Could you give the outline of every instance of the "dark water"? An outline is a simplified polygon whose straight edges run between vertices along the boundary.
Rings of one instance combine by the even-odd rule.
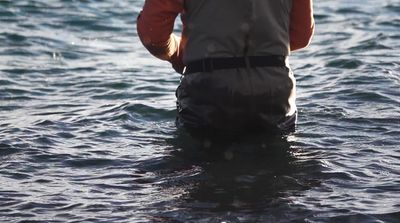
[[[174,127],[175,107],[174,91],[180,79],[167,64],[153,59],[139,43],[135,29],[135,19],[144,1],[46,0],[0,0],[0,222],[400,222],[400,17],[400,0],[375,1],[371,0],[319,0],[315,2],[317,29],[313,44],[306,50],[293,54],[291,62],[298,80],[299,125],[296,132],[285,139],[268,136],[251,136],[228,144],[210,143],[195,141]]]

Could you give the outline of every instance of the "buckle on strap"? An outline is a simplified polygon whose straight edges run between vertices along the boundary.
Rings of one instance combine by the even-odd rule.
[[[214,59],[212,58],[204,58],[202,61],[202,66],[203,72],[212,72],[214,69]]]

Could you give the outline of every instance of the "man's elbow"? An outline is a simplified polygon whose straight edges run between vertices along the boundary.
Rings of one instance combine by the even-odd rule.
[[[314,34],[314,25],[311,29],[302,31],[303,32],[297,32],[296,35],[293,35],[293,39],[291,36],[290,45],[291,51],[297,50],[299,49],[306,48],[311,42],[312,38]]]
[[[296,40],[291,40],[290,45],[290,47],[291,51],[292,51],[300,49],[305,48],[311,43],[311,37],[313,36],[311,36],[307,38],[306,37],[302,38],[294,39]]]
[[[168,55],[168,49],[169,41],[168,37],[166,37],[160,33],[156,31],[150,26],[148,22],[142,20],[142,19],[138,18],[137,23],[137,33],[140,40],[147,50],[154,56],[158,58],[163,60],[167,60],[169,58]]]

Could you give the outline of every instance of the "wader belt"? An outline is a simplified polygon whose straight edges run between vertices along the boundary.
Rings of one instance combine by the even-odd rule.
[[[267,56],[260,56],[238,57],[216,58],[207,58],[190,62],[189,62],[185,68],[184,75],[198,72],[212,72],[213,70],[228,69],[242,68],[269,67],[285,67],[286,65],[285,61],[287,57],[283,56],[273,55]]]

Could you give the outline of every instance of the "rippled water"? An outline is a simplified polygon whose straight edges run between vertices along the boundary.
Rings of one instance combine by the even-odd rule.
[[[298,82],[299,125],[296,132],[285,139],[268,136],[250,136],[231,143],[214,143],[206,150],[208,142],[197,141],[178,131],[174,125],[175,109],[174,91],[180,78],[166,63],[153,59],[141,45],[136,34],[135,19],[144,1],[44,0],[0,0],[0,222],[400,222],[400,62],[400,2],[396,0],[375,1],[371,0],[316,0],[315,5],[317,28],[313,43],[308,49],[294,53],[291,60]]]

